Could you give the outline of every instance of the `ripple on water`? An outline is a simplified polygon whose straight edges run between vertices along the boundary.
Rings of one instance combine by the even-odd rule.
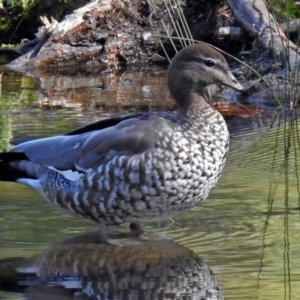
[[[175,224],[166,226],[155,224],[146,226],[147,230],[166,234],[180,244],[192,250],[209,264],[216,276],[226,299],[267,299],[297,299],[300,293],[298,272],[300,268],[299,251],[300,232],[299,211],[299,145],[298,122],[282,122],[283,118],[275,115],[275,110],[246,118],[237,116],[227,120],[231,135],[231,149],[221,180],[204,204],[174,218]],[[66,132],[101,118],[108,117],[113,114],[122,114],[140,110],[172,110],[172,102],[165,101],[167,93],[164,82],[164,75],[153,71],[149,73],[137,73],[129,72],[121,74],[88,76],[84,73],[73,76],[62,73],[54,75],[46,72],[38,74],[38,79],[14,72],[2,74],[3,85],[0,107],[0,149],[8,148],[10,140],[16,137],[50,135]],[[55,210],[38,195],[27,188],[12,184],[1,183],[0,194],[0,260],[15,257],[29,257],[43,252],[59,241],[63,240],[71,234],[86,232],[96,227],[88,222],[67,216]],[[13,294],[0,292],[0,299],[17,299]]]

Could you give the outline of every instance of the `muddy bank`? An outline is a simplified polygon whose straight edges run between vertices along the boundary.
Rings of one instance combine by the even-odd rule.
[[[172,56],[177,48],[185,47],[189,42],[185,40],[179,41],[176,37],[189,37],[212,43],[229,52],[250,65],[274,88],[278,84],[289,84],[287,69],[297,70],[297,50],[292,42],[287,43],[284,34],[276,27],[273,19],[262,0],[223,1],[217,0],[211,2],[187,0],[177,1],[143,0],[134,1],[126,0],[96,0],[78,8],[58,22],[53,18],[41,18],[42,25],[33,39],[12,49],[22,55],[10,63],[9,67],[19,70],[65,67],[78,66],[89,73],[108,72],[130,65],[146,65],[154,62],[163,63],[167,62],[166,55]],[[235,74],[240,80],[245,82],[245,93],[243,97],[266,90],[268,85],[251,71],[243,66],[235,69]],[[288,45],[290,51],[287,56],[285,45]],[[268,42],[271,38],[277,42],[273,44]],[[171,42],[167,34],[175,38]],[[286,94],[284,98],[289,99],[290,94]],[[186,31],[187,26],[191,29],[190,33]],[[253,21],[258,23],[253,27]]]

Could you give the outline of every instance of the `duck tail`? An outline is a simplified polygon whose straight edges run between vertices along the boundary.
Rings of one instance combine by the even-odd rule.
[[[19,179],[21,178],[36,179],[36,176],[33,176],[33,174],[29,174],[26,170],[19,169],[15,163],[15,162],[22,161],[29,161],[28,157],[25,154],[21,152],[4,152],[0,153],[0,181],[4,181],[15,182]]]

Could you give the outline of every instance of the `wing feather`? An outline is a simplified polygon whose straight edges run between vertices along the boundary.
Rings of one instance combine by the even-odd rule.
[[[77,170],[84,171],[104,163],[112,159],[116,156],[125,155],[134,155],[155,148],[156,142],[159,138],[161,132],[168,132],[174,125],[173,120],[156,115],[149,114],[147,117],[135,117],[124,119],[120,122],[112,126],[98,130],[90,131],[79,134],[65,135],[39,139],[22,143],[13,148],[12,151],[24,153],[29,159],[42,165],[55,168],[59,170]]]

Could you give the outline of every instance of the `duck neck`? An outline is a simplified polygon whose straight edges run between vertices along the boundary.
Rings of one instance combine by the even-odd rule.
[[[220,116],[219,112],[210,104],[207,102],[204,89],[200,93],[192,90],[188,93],[181,97],[180,102],[178,102],[178,116],[180,120],[184,123],[195,124],[202,124],[204,125],[208,123],[213,122],[213,120],[216,116]],[[181,98],[184,97],[184,99]]]

